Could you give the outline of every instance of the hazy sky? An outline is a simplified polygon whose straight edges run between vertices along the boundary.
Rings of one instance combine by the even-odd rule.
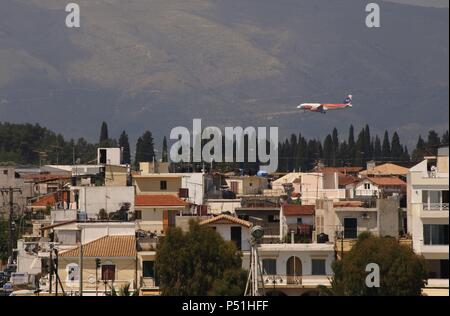
[[[432,7],[449,8],[449,0],[384,0],[386,1],[399,3],[406,4],[419,5],[421,6]]]

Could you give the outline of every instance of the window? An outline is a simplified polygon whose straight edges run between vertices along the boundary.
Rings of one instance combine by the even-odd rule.
[[[75,263],[71,263],[66,266],[67,280],[69,282],[75,282],[79,281],[79,268],[77,264]]]
[[[164,181],[160,181],[160,190],[167,190],[167,181],[163,180]]]
[[[302,218],[300,217],[298,218],[297,219],[297,224],[302,224],[303,222]]]
[[[326,265],[325,267],[326,260],[324,259],[312,259],[312,275],[326,275]]]
[[[428,224],[424,224],[423,226],[424,242],[425,245],[449,245],[449,225]]]
[[[371,184],[369,183],[365,183],[364,185],[364,189],[369,190],[371,189]]]
[[[111,264],[105,264],[100,268],[102,269],[101,273],[102,277],[102,280],[113,281],[115,280],[115,265]]]
[[[279,215],[269,215],[268,218],[268,222],[275,223],[279,222]]]
[[[232,227],[230,228],[230,232],[231,240],[234,241],[238,250],[241,250],[242,242],[242,228],[239,226],[235,226],[237,227]]]
[[[189,189],[187,188],[180,188],[179,191],[179,197],[182,198],[189,198]]]
[[[263,270],[263,274],[268,275],[275,275],[277,274],[276,267],[276,259],[263,259],[262,262]]]
[[[155,274],[154,273],[154,261],[143,261],[143,277],[146,278],[154,278]]]
[[[352,239],[357,238],[357,218],[344,218],[344,238],[348,238]]]
[[[230,182],[231,190],[232,192],[236,194],[238,193],[238,182],[236,181],[232,181]]]
[[[142,218],[142,211],[140,210],[135,210],[135,219],[137,220],[141,220]]]
[[[99,163],[102,164],[106,164],[107,162],[107,150],[105,149],[100,149],[99,152]]]
[[[8,170],[6,169],[4,170],[3,171],[3,175],[8,175]]]

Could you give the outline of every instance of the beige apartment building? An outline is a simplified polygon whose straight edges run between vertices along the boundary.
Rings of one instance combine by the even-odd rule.
[[[436,157],[429,157],[410,169],[407,177],[408,205],[408,231],[412,234],[413,248],[416,253],[424,256],[427,262],[429,271],[429,278],[427,288],[423,290],[425,294],[432,295],[442,293],[448,296],[449,278],[449,174],[448,145],[438,148],[438,153]]]

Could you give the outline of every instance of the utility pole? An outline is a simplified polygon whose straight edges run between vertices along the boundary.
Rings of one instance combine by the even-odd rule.
[[[14,243],[13,222],[14,200],[14,193],[22,193],[21,189],[19,188],[7,187],[9,188],[4,188],[0,189],[0,192],[3,194],[8,193],[9,197],[9,206],[8,227],[8,256],[10,259],[12,264],[13,254]]]
[[[49,294],[52,294],[52,290],[53,276],[53,249],[52,245],[50,249],[49,260],[50,264],[49,269]]]
[[[79,296],[83,296],[83,246],[82,241],[81,239],[79,250],[80,248],[79,265]]]

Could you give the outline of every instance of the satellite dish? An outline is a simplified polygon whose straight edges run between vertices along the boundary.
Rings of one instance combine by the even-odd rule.
[[[261,239],[263,237],[264,233],[264,229],[260,226],[253,226],[250,232],[253,238],[255,238],[257,240]]]

